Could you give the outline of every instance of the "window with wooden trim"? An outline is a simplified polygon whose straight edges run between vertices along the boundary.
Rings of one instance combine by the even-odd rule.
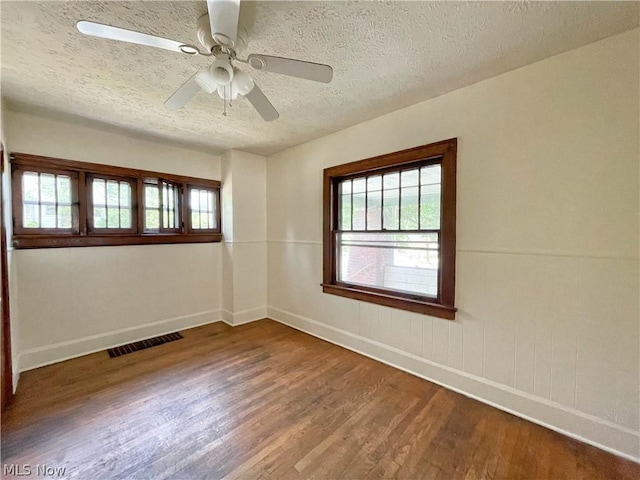
[[[215,213],[217,209],[217,202],[214,190],[201,187],[189,189],[190,205],[190,229],[194,231],[206,231],[215,230],[217,227],[216,217]]]
[[[14,208],[15,216],[18,222],[13,231],[28,234],[32,232],[45,232],[49,234],[76,232],[78,227],[76,197],[77,173],[50,169],[40,169],[20,168],[15,170],[20,179],[17,193],[14,185]]]
[[[455,235],[456,139],[437,143],[326,169],[324,173],[324,292],[449,319],[455,318]]]
[[[215,242],[221,240],[219,198],[221,189],[219,181],[31,155],[16,153],[11,155],[14,223],[13,245],[17,248],[29,248],[141,244]],[[198,218],[198,226],[186,225],[183,218]],[[199,202],[193,206],[190,197],[196,191]]]
[[[180,206],[180,186],[158,178],[146,178],[143,182],[144,196],[144,232],[155,232],[170,233],[180,231],[181,225]]]
[[[88,216],[87,223],[88,230],[92,232],[115,233],[135,233],[136,229],[133,216],[134,201],[133,196],[135,189],[133,180],[114,177],[87,175]]]

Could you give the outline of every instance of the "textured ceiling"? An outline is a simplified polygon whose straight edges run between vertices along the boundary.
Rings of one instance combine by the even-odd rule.
[[[227,117],[222,116],[222,99],[200,93],[181,111],[167,111],[162,104],[183,81],[210,60],[203,57],[193,58],[166,51],[84,36],[74,28],[78,20],[90,20],[197,44],[195,22],[207,10],[205,1],[151,2],[36,1],[16,2],[1,1],[2,94],[15,108],[34,109],[70,116],[74,115],[216,153],[233,148],[266,155],[519,67],[547,57],[637,27],[640,3],[634,2],[242,2],[239,22],[249,30],[247,53],[263,53],[331,64],[335,68],[334,81],[328,85],[254,71],[254,78],[281,114],[279,120],[266,124],[243,98],[235,102]]]

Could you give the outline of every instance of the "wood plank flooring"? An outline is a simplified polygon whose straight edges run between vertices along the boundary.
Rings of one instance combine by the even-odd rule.
[[[23,373],[15,400],[2,417],[2,463],[11,464],[65,468],[63,477],[85,479],[340,479],[380,478],[429,479],[639,479],[639,466],[420,379],[269,320],[264,320],[235,328],[219,323],[183,331],[184,339],[117,358],[109,358],[107,351]]]

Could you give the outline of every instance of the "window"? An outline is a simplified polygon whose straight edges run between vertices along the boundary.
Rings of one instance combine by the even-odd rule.
[[[159,173],[16,153],[11,156],[13,185],[14,233],[13,244],[17,248],[117,245],[159,243],[213,242],[221,240],[219,200],[220,182],[211,180]],[[199,223],[187,226],[182,218],[197,219]],[[199,196],[196,205],[184,192]]]
[[[52,234],[59,233],[63,234],[77,232],[77,209],[75,205],[74,190],[77,183],[77,175],[72,172],[58,171],[50,169],[34,170],[36,169],[16,169],[21,181],[18,189],[14,193],[14,211],[18,222],[14,230],[19,233],[42,232]]]
[[[88,195],[91,200],[91,207],[88,212],[88,224],[95,233],[101,231],[106,233],[121,232],[135,232],[135,226],[133,222],[133,199],[132,194],[133,190],[132,181],[113,178],[89,176],[89,190]]]
[[[180,188],[179,186],[157,178],[146,178],[143,183],[144,193],[144,228],[145,232],[175,232],[179,231],[181,227],[179,207],[180,201]]]
[[[199,188],[190,188],[190,229],[195,231],[210,230],[215,230],[217,226],[215,213],[216,209],[216,199],[213,191],[209,189]]]
[[[324,174],[324,269],[323,292],[450,319],[455,318],[454,294],[455,286],[455,239],[456,139],[438,143],[325,169]]]

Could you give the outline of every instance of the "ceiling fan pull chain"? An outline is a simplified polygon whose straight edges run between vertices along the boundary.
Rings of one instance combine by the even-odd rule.
[[[227,86],[225,85],[223,85],[222,90],[222,102],[224,105],[224,112],[221,114],[224,115],[226,118],[227,114]]]

